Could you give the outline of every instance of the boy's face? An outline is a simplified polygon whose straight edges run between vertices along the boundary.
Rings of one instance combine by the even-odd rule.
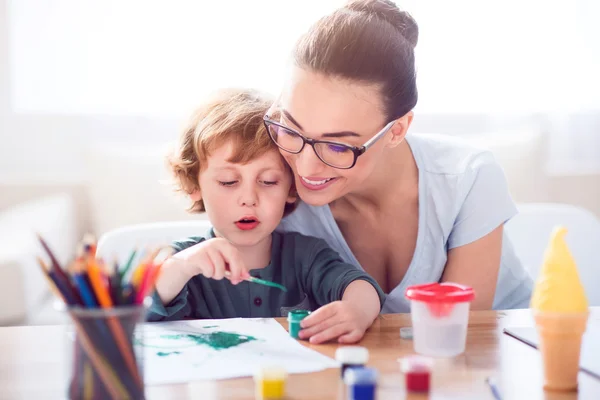
[[[269,237],[278,225],[283,215],[286,202],[294,202],[296,197],[290,196],[292,177],[279,152],[274,149],[246,164],[237,164],[227,161],[233,153],[233,145],[229,143],[220,147],[208,158],[206,167],[202,170],[199,176],[200,191],[191,195],[193,201],[202,199],[208,216],[217,235],[225,238],[235,245],[242,246],[252,246]]]

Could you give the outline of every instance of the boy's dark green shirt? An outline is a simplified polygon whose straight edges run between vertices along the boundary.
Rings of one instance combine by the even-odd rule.
[[[341,300],[346,287],[355,280],[364,280],[372,284],[378,294],[382,306],[386,296],[375,280],[363,271],[350,264],[344,263],[338,254],[328,246],[324,240],[292,232],[285,233],[273,232],[270,264],[266,268],[250,271],[251,276],[275,282],[283,285],[288,289],[286,293],[279,289],[245,281],[234,286],[226,279],[218,281],[200,275],[194,276],[172,302],[164,306],[155,292],[148,316],[149,321],[175,320],[187,318],[203,319],[213,319],[243,317],[276,317],[287,316],[287,312],[293,309],[305,309],[314,310],[321,306],[334,301]],[[177,252],[214,237],[214,233],[211,229],[205,237],[192,237],[184,241],[174,243],[173,247]]]

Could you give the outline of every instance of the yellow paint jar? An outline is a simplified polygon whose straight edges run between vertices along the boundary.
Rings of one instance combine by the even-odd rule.
[[[283,399],[285,394],[285,384],[287,376],[285,369],[275,366],[263,367],[256,372],[254,377],[256,392],[256,399],[270,399],[268,400],[277,399]]]

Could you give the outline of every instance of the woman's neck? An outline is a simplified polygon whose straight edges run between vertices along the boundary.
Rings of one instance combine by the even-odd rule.
[[[418,169],[413,155],[409,145],[405,141],[384,155],[373,172],[368,178],[365,185],[358,190],[350,193],[332,203],[333,207],[346,205],[359,210],[367,208],[376,212],[382,212],[397,207],[418,194]]]

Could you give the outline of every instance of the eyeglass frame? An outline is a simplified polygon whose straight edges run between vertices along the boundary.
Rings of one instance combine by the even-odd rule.
[[[309,144],[321,162],[333,168],[340,169],[352,169],[356,164],[358,157],[365,153],[368,149],[388,132],[397,120],[393,120],[388,123],[377,133],[360,147],[338,142],[308,138],[296,130],[272,120],[270,115],[273,105],[263,117],[263,122],[270,138],[277,146],[279,148],[291,154],[300,154],[308,143]],[[348,167],[340,167],[332,165],[325,161],[319,154],[315,148],[315,145],[320,143],[329,144],[346,147],[353,152],[354,156],[352,164]],[[299,150],[295,152],[282,147],[273,137],[269,128],[269,124],[277,126],[286,129],[295,133],[302,139],[303,143]]]

